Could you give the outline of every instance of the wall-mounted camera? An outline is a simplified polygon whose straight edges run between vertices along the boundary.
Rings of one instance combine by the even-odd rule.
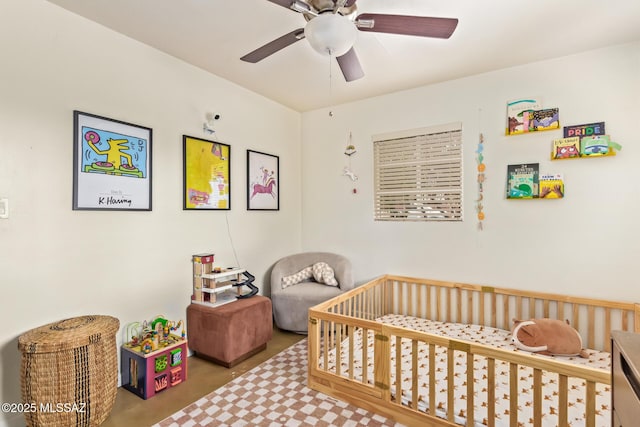
[[[203,131],[212,135],[215,131],[213,127],[216,120],[218,120],[222,117],[218,114],[216,114],[209,112],[205,115],[206,120],[203,125]]]

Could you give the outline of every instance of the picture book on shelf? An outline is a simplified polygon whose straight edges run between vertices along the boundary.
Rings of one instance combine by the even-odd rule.
[[[605,122],[597,122],[599,123],[582,124],[578,125],[566,126],[563,129],[563,137],[565,138],[576,137],[581,138],[589,136],[602,135],[606,135],[605,128]]]
[[[562,159],[578,157],[580,156],[580,137],[569,137],[565,138],[553,139],[552,150],[552,159]]]
[[[507,198],[512,199],[537,198],[539,194],[539,163],[530,163],[524,164],[507,165]]]
[[[593,136],[586,136],[581,138],[580,145],[580,155],[584,157],[597,156],[601,156],[606,155],[609,153],[611,141],[609,135],[597,135]]]
[[[549,109],[545,109],[533,111],[529,112],[528,124],[529,126],[529,132],[538,131],[551,130],[560,129],[559,120],[559,108],[551,108]]]
[[[524,99],[520,99],[509,101],[507,103],[507,135],[512,135],[524,133],[529,131],[529,125],[528,121],[530,112],[542,109],[542,103],[540,99],[536,98],[526,98]]]
[[[554,198],[564,198],[564,185],[563,178],[562,174],[542,174],[539,179],[539,185],[540,189],[539,198],[553,199]]]

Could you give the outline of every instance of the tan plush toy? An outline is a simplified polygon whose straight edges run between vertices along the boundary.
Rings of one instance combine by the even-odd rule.
[[[525,321],[521,320],[513,319],[512,338],[515,345],[520,349],[541,354],[563,356],[577,356],[588,358],[588,354],[582,347],[582,340],[578,331],[571,327],[568,320],[564,321],[553,319],[544,318],[540,319],[533,319]]]

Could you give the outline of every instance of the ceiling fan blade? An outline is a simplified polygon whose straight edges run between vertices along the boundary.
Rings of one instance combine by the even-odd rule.
[[[286,8],[290,8],[290,7],[293,2],[292,0],[267,0],[269,1],[276,4]]]
[[[300,40],[304,38],[304,29],[300,28],[282,36],[270,42],[259,48],[240,58],[242,60],[246,62],[255,63]]]
[[[365,13],[358,16],[355,21],[359,30],[364,31],[427,37],[441,38],[446,39],[450,37],[456,28],[459,19],[451,18],[423,17],[418,16],[396,15]]]
[[[362,78],[364,75],[362,68],[355,51],[353,47],[347,52],[343,55],[336,58],[342,72],[346,81],[348,82],[356,80]]]
[[[267,0],[273,3],[291,10],[301,13],[305,13],[316,14],[316,12],[307,2],[300,0]]]

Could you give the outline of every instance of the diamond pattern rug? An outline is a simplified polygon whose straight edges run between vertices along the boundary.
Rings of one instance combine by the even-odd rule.
[[[293,427],[312,426],[391,426],[400,427],[401,425],[383,417],[315,391],[307,387],[307,340],[303,339],[260,365],[162,421],[152,427],[245,426]]]

